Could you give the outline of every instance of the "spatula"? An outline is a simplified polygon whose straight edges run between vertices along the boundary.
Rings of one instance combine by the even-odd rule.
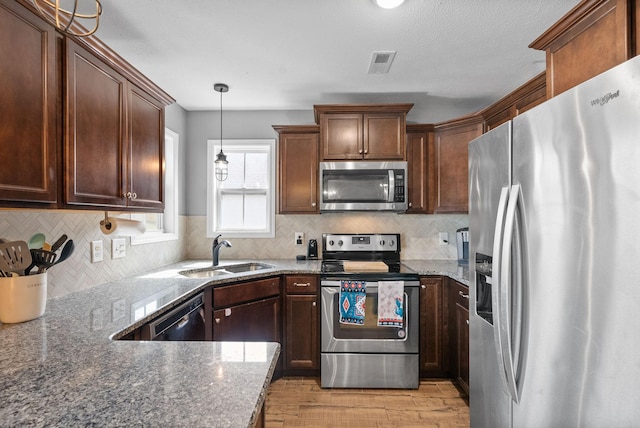
[[[24,276],[25,270],[31,264],[32,258],[27,243],[23,241],[10,241],[12,242],[0,243],[0,270],[6,273],[14,272]]]

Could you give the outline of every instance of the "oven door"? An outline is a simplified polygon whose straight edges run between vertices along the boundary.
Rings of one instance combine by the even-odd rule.
[[[343,324],[339,322],[340,313],[339,309],[340,279],[331,278],[321,280],[321,352],[326,353],[419,353],[419,281],[404,281],[404,327],[377,326],[378,314],[378,282],[366,281],[366,304],[364,325]]]

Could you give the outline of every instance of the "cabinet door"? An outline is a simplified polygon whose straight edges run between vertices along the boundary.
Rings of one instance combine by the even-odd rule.
[[[429,178],[427,166],[429,138],[432,138],[432,133],[423,132],[407,133],[407,149],[408,177],[409,207],[406,213],[428,213],[428,180]]]
[[[60,84],[57,73],[56,33],[53,28],[15,2],[3,2],[0,7],[0,98],[0,200],[10,202],[2,206],[11,206],[11,202],[19,201],[41,203],[55,203],[57,199],[57,185],[56,176],[58,131],[56,113]]]
[[[301,133],[281,133],[279,139],[279,210],[280,214],[301,213],[318,213],[318,133],[305,134]]]
[[[94,56],[67,38],[67,87],[65,117],[67,130],[65,141],[65,198],[67,203],[73,205],[93,205],[109,207],[125,207],[127,200],[124,196],[125,190],[126,170],[124,161],[125,141],[124,116],[126,89],[126,79]]]
[[[457,346],[458,350],[457,359],[457,380],[459,384],[468,394],[469,392],[469,310],[457,303],[456,308],[457,332]]]
[[[477,122],[446,129],[436,132],[435,151],[435,188],[433,193],[434,199],[434,213],[451,213],[455,212],[468,213],[468,143],[482,134],[483,126],[482,122]]]
[[[448,369],[448,354],[446,351],[446,319],[444,312],[446,297],[444,290],[443,278],[439,277],[435,278],[421,278],[420,301],[420,371],[422,377],[442,377],[446,376]]]
[[[322,156],[323,160],[358,160],[363,158],[363,114],[333,113],[331,114],[322,114],[320,122],[321,131],[320,129],[322,152]]]
[[[377,160],[403,160],[405,155],[405,123],[403,114],[391,113],[374,113],[372,114],[364,114],[363,119],[363,151],[364,159]]]
[[[285,369],[319,369],[319,356],[318,333],[319,325],[317,295],[287,295],[285,305],[286,309],[285,318],[285,336],[286,340],[285,355]]]
[[[213,311],[213,337],[214,341],[260,341],[281,342],[280,325],[279,321],[280,315],[280,297],[275,297],[254,302],[237,305]]]
[[[164,207],[163,186],[164,170],[163,166],[164,152],[164,107],[144,92],[131,84],[129,93],[128,124],[129,137],[127,166],[129,179],[126,191],[131,193],[128,204],[133,207],[139,207],[154,208],[160,212]]]

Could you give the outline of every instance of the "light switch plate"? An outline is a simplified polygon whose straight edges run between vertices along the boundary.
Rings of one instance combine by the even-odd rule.
[[[304,233],[302,232],[295,232],[295,244],[298,245],[303,245],[304,239]]]
[[[448,232],[440,232],[439,235],[438,240],[439,245],[444,246],[448,245],[449,241],[448,234]]]
[[[126,239],[124,238],[114,238],[112,241],[112,259],[124,258],[126,255]]]

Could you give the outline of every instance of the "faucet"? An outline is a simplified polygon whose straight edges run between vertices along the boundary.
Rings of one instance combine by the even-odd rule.
[[[232,247],[232,245],[229,241],[225,240],[223,240],[219,242],[218,239],[223,235],[219,235],[214,238],[212,248],[212,252],[213,266],[218,266],[219,262],[219,252],[220,248],[224,246],[227,247]]]

